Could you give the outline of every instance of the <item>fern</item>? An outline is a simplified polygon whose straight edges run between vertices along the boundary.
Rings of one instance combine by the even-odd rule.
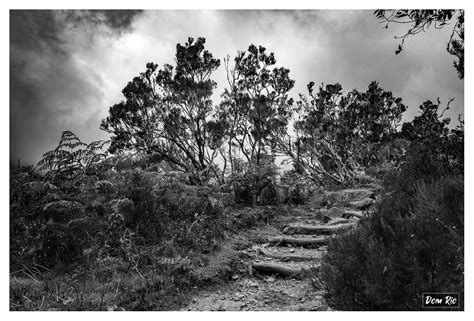
[[[38,163],[38,169],[46,171],[46,177],[50,178],[54,178],[59,176],[67,178],[72,178],[85,173],[88,168],[93,164],[98,162],[105,158],[106,154],[102,151],[105,145],[109,143],[109,141],[99,140],[87,144],[81,141],[75,134],[70,131],[64,131],[61,136],[58,146],[54,149],[44,153],[42,158]]]

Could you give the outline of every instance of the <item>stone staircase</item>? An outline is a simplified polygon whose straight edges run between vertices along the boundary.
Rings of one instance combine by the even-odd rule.
[[[346,233],[357,227],[358,221],[364,217],[365,211],[373,205],[377,191],[376,187],[362,188],[323,193],[313,196],[308,204],[292,208],[287,211],[282,211],[265,225],[253,228],[241,235],[238,239],[253,240],[242,249],[236,250],[239,266],[230,277],[230,281],[224,285],[216,285],[196,292],[188,305],[182,310],[212,311],[331,311],[324,298],[324,288],[319,286],[314,274],[321,265],[321,261],[327,250],[328,241],[341,233]]]
[[[249,274],[253,273],[277,275],[284,277],[290,277],[303,278],[311,272],[320,266],[322,258],[326,252],[329,239],[341,233],[345,233],[357,227],[358,221],[364,217],[364,212],[374,204],[378,186],[365,188],[349,189],[325,193],[323,197],[316,197],[317,201],[302,210],[304,215],[296,215],[290,219],[281,230],[280,234],[268,237],[267,242],[247,249],[242,252],[252,259],[249,266]]]

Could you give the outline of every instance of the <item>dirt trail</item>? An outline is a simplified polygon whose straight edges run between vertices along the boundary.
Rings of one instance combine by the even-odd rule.
[[[201,311],[331,311],[324,299],[324,292],[316,276],[322,258],[326,251],[328,239],[356,227],[357,223],[367,206],[375,196],[376,188],[364,188],[325,193],[324,197],[317,196],[307,205],[291,208],[284,214],[278,216],[265,226],[252,229],[238,236],[241,241],[246,238],[251,240],[249,245],[235,252],[241,268],[238,272],[232,270],[229,282],[212,286],[196,291],[188,305],[181,310]],[[361,209],[360,203],[366,207]]]

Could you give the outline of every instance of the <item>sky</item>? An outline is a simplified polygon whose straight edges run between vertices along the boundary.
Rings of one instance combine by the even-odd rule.
[[[377,81],[383,89],[391,91],[409,107],[403,118],[408,121],[418,114],[418,105],[427,100],[447,102],[450,97],[455,99],[446,115],[456,124],[457,115],[464,112],[464,81],[459,79],[452,65],[454,57],[445,52],[451,29],[430,30],[407,39],[402,54],[394,55],[399,42],[393,37],[403,35],[408,28],[404,25],[392,25],[387,29],[377,21],[372,11],[354,10],[305,10],[301,11],[251,10],[190,10],[110,11],[10,11],[10,160],[15,163],[19,158],[22,164],[37,164],[43,153],[57,146],[62,130],[71,130],[84,142],[109,138],[107,133],[99,129],[101,120],[107,116],[109,107],[123,99],[121,92],[127,83],[144,70],[147,62],[157,63],[161,68],[165,63],[173,64],[176,44],[186,42],[188,37],[206,37],[206,47],[216,58],[221,59],[221,67],[212,75],[218,86],[212,99],[217,104],[226,85],[226,75],[223,60],[229,54],[232,60],[238,50],[246,50],[250,44],[262,45],[275,54],[277,65],[290,68],[290,77],[297,82],[289,95],[297,99],[299,93],[307,94],[306,86],[311,80],[318,84],[340,83],[346,92],[356,89],[365,91],[371,81]]]

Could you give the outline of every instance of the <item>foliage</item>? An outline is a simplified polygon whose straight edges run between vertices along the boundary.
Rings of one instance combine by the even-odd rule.
[[[105,158],[106,154],[102,152],[103,147],[109,142],[107,141],[94,141],[88,144],[84,143],[73,133],[69,131],[64,131],[61,136],[58,146],[53,150],[46,152],[38,164],[38,169],[47,171],[46,177],[51,178],[69,179],[74,178],[78,175],[82,175],[94,164]]]
[[[385,177],[385,184],[387,189],[391,191],[396,191],[400,198],[406,198],[411,199],[414,194],[414,187],[413,183],[421,179],[428,180],[435,180],[441,176],[458,175],[464,175],[464,128],[462,119],[456,128],[452,129],[448,127],[450,120],[447,118],[443,118],[443,113],[439,113],[440,101],[434,104],[430,101],[426,101],[420,107],[421,114],[408,123],[404,123],[402,127],[401,135],[407,139],[410,143],[402,160],[397,170],[390,173]]]
[[[153,306],[158,309],[166,309],[171,304],[178,305],[177,298],[182,297],[179,291],[191,286],[193,278],[189,273],[193,266],[189,259],[178,264],[172,263],[180,256],[193,256],[214,251],[222,240],[227,224],[220,195],[207,187],[190,186],[171,176],[140,170],[110,171],[103,173],[101,179],[95,176],[79,176],[71,181],[62,181],[56,186],[35,175],[32,171],[13,168],[11,180],[11,220],[10,269],[12,273],[11,309],[56,309],[91,310],[116,309],[120,306],[127,309],[146,309]],[[76,186],[77,192],[70,195],[68,190],[71,185]],[[139,294],[145,301],[128,301]],[[25,277],[34,281],[34,286],[24,284]],[[161,293],[159,299],[147,292]],[[160,261],[167,257],[171,258],[169,263]],[[130,285],[120,285],[122,279]],[[63,292],[53,287],[65,288]]]
[[[147,64],[146,71],[131,81],[123,91],[126,100],[113,106],[100,127],[113,135],[108,155],[102,151],[107,141],[84,143],[70,131],[63,132],[58,147],[44,154],[37,166],[44,176],[32,167],[12,167],[10,173],[10,309],[115,310],[169,309],[185,302],[183,291],[203,282],[196,279],[196,269],[205,263],[202,258],[218,249],[227,232],[243,229],[271,220],[294,205],[306,203],[314,188],[322,185],[372,182],[366,172],[385,179],[385,196],[370,217],[362,222],[361,228],[332,240],[322,268],[329,299],[337,309],[418,309],[422,291],[461,291],[463,283],[464,122],[461,118],[458,128],[450,129],[448,120],[439,111],[441,103],[424,102],[420,107],[421,114],[398,130],[402,114],[407,108],[400,100],[373,81],[365,92],[354,90],[344,95],[340,84],[321,86],[313,92],[314,83],[308,84],[309,97],[302,96],[295,105],[288,95],[294,84],[288,69],[275,67],[277,59],[263,47],[251,45],[246,52],[239,52],[232,67],[226,63],[229,86],[218,109],[212,105],[211,96],[216,86],[210,75],[221,65],[204,47],[205,38],[189,39],[185,45],[177,44],[176,66]],[[280,177],[274,160],[281,154],[291,157],[295,169]],[[294,121],[294,135],[288,127]],[[460,50],[453,41],[452,50]],[[236,208],[236,204],[253,206]]]
[[[307,173],[316,181],[325,185],[325,178],[340,184],[348,181],[352,178],[354,169],[360,166],[365,167],[373,165],[382,161],[380,152],[387,144],[393,140],[402,114],[406,109],[400,98],[395,98],[391,92],[383,90],[375,81],[371,83],[365,93],[355,90],[344,95],[340,84],[321,86],[316,94],[313,90],[314,85],[312,81],[308,86],[310,100],[302,95],[294,110],[295,114],[295,129],[296,139],[292,141],[290,136],[286,141],[280,141],[279,147],[291,157],[299,170]]]
[[[215,248],[218,240],[222,237],[225,222],[218,194],[214,196],[210,188],[202,187],[188,186],[172,178],[149,172],[137,170],[124,172],[124,180],[118,184],[119,193],[124,198],[117,207],[124,220],[124,225],[138,234],[150,244],[160,242],[171,241],[177,246],[181,246],[189,250],[209,251]]]
[[[285,203],[296,205],[301,205],[306,203],[315,190],[316,188],[315,184],[305,175],[301,174],[296,170],[291,170],[284,173],[281,178],[281,184],[288,188],[287,192],[283,201]]]
[[[451,130],[447,127],[449,120],[441,118],[438,112],[439,105],[427,101],[421,106],[422,114],[403,126],[402,134],[411,139],[403,161],[398,168],[394,168],[386,177],[385,182],[386,193],[370,217],[364,221],[358,229],[351,233],[335,239],[329,244],[328,253],[323,262],[322,275],[328,291],[328,298],[335,308],[345,310],[421,310],[421,293],[426,292],[461,292],[463,297],[464,279],[464,209],[463,151],[464,131],[462,125]]]
[[[233,162],[236,157],[244,157],[247,163],[257,167],[263,162],[265,157],[275,151],[272,147],[274,147],[273,138],[286,132],[290,115],[289,110],[293,100],[288,98],[288,92],[294,87],[294,81],[289,76],[289,69],[282,67],[273,67],[276,63],[274,53],[267,53],[266,48],[261,46],[250,45],[246,52],[238,52],[232,68],[227,59],[227,75],[229,86],[222,95],[223,99],[217,117],[225,123],[227,129],[226,134],[228,147],[227,154],[223,156],[229,159],[233,173]]]
[[[146,64],[146,71],[127,84],[123,91],[126,100],[112,106],[109,110],[109,116],[102,121],[101,128],[112,134],[112,141],[109,151],[114,154],[123,151],[129,151],[147,154],[155,153],[158,161],[165,161],[176,170],[190,174],[196,182],[206,181],[211,172],[216,170],[213,162],[218,153],[217,149],[221,143],[220,134],[222,130],[220,124],[209,119],[213,111],[212,102],[210,98],[217,84],[209,77],[220,66],[220,61],[214,58],[210,52],[204,49],[205,39],[200,37],[196,41],[191,37],[184,45],[178,44],[175,58],[176,66],[165,64],[163,69],[158,69],[158,64],[150,63]]]
[[[457,72],[460,79],[464,79],[464,10],[416,10],[401,9],[397,10],[378,10],[374,11],[374,15],[379,19],[381,23],[384,23],[386,29],[392,23],[407,24],[410,26],[407,32],[403,36],[395,37],[402,40],[395,52],[397,55],[403,50],[404,44],[407,37],[426,31],[432,24],[436,29],[440,29],[450,25],[454,20],[454,24],[447,46],[447,51],[452,55],[456,57],[453,64]]]
[[[378,206],[375,213],[356,230],[331,241],[322,266],[322,276],[327,288],[329,302],[334,308],[344,310],[421,310],[421,293],[426,292],[462,292],[464,287],[463,272],[464,198],[463,179],[459,177],[440,178],[432,183],[416,183],[416,193],[412,202],[413,208],[409,213],[403,212],[407,206],[396,194],[386,197]]]
[[[234,173],[229,179],[229,181],[233,191],[236,203],[256,206],[257,204],[262,205],[278,204],[275,186],[276,170],[276,166],[270,163],[262,164],[258,166],[252,163],[248,164],[244,164],[244,166]]]

